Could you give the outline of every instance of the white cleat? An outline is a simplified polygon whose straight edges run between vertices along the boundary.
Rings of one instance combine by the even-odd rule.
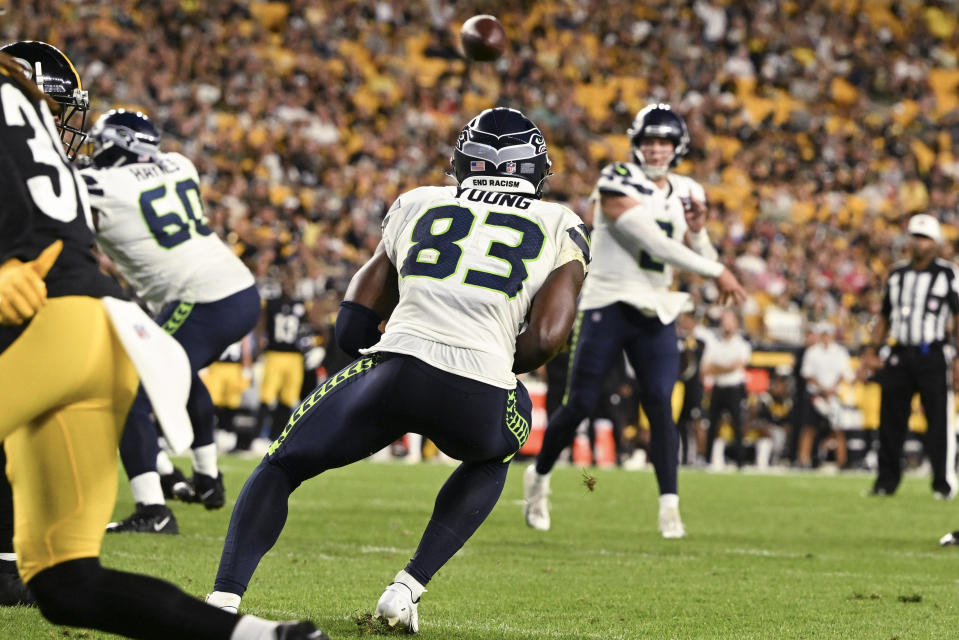
[[[659,509],[658,526],[659,530],[663,538],[670,539],[678,539],[686,537],[686,532],[681,519],[678,506],[664,506]]]
[[[383,618],[392,627],[399,625],[406,628],[408,633],[416,633],[420,628],[420,620],[416,608],[418,603],[413,602],[413,592],[404,584],[396,582],[387,587],[376,604],[376,611],[373,615],[374,618]]]
[[[525,520],[528,526],[536,530],[547,531],[550,527],[550,518],[548,497],[550,492],[549,486],[550,480],[550,475],[541,476],[537,473],[534,464],[528,467],[524,473]]]
[[[242,598],[238,595],[226,592],[215,591],[207,595],[205,600],[207,604],[213,606],[230,613],[237,614],[239,605]]]

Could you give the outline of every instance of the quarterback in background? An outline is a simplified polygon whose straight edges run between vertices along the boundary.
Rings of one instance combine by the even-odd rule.
[[[570,209],[538,199],[550,167],[544,138],[537,127],[519,111],[498,107],[480,113],[461,132],[450,161],[458,186],[416,188],[398,197],[384,218],[382,239],[370,261],[359,270],[350,283],[335,326],[338,345],[359,359],[318,387],[298,407],[240,493],[230,523],[210,603],[235,611],[262,556],[274,546],[285,524],[290,493],[303,482],[323,472],[361,460],[411,431],[429,437],[444,453],[463,461],[438,493],[431,519],[410,562],[396,574],[376,605],[375,616],[414,633],[418,628],[418,603],[430,579],[464,545],[493,509],[505,484],[509,462],[529,436],[531,408],[529,394],[515,376],[544,364],[564,345],[575,316],[576,301],[590,256],[586,228]],[[377,329],[387,319],[385,334]]]
[[[216,359],[224,350],[255,328],[261,306],[252,274],[207,226],[200,195],[197,170],[182,154],[159,151],[160,134],[145,113],[118,110],[108,111],[97,120],[89,133],[93,143],[92,166],[81,171],[92,205],[99,245],[138,294],[157,313],[156,320],[187,351],[193,376],[187,408],[194,429],[192,482],[182,482],[172,487],[173,494],[186,501],[203,503],[209,510],[223,507],[225,499],[222,476],[218,471],[214,439],[215,412],[209,392],[197,373]],[[109,532],[178,533],[177,521],[165,503],[160,474],[173,472],[172,467],[158,470],[157,457],[160,451],[149,400],[141,388],[130,411],[120,450],[137,506],[134,514],[122,521],[109,524]]]
[[[670,172],[689,149],[689,138],[684,120],[667,105],[651,104],[638,113],[628,134],[632,144],[634,162],[615,163],[604,167],[593,195],[596,204],[594,261],[579,304],[579,316],[574,331],[566,393],[561,407],[550,418],[541,451],[524,476],[527,525],[540,530],[549,530],[549,474],[561,451],[571,443],[577,426],[596,407],[605,377],[625,351],[638,379],[640,401],[650,421],[649,457],[654,466],[660,491],[659,530],[666,539],[686,536],[680,516],[677,487],[678,433],[672,417],[671,394],[680,370],[675,320],[688,300],[688,294],[671,291],[674,266],[716,279],[723,300],[741,301],[746,295],[734,275],[719,262],[704,227],[706,210],[704,189],[692,179]]]

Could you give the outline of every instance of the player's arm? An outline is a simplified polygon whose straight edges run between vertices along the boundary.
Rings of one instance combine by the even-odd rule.
[[[379,326],[382,321],[388,319],[399,300],[398,275],[395,267],[388,257],[382,240],[371,258],[351,279],[334,326],[336,342],[344,351],[354,357],[358,357],[360,349],[371,347],[379,341],[380,335]]]
[[[576,317],[578,296],[585,278],[585,271],[583,263],[573,260],[553,270],[532,301],[529,322],[525,331],[517,337],[513,368],[513,373],[526,373],[543,365],[559,352],[565,344]]]
[[[612,234],[623,244],[648,253],[659,260],[666,261],[679,268],[697,273],[707,277],[715,278],[723,301],[742,302],[747,295],[731,271],[719,262],[700,255],[682,243],[672,239],[665,235],[652,217],[645,212],[642,203],[634,198],[620,194],[602,193],[600,203],[604,215],[610,221]]]

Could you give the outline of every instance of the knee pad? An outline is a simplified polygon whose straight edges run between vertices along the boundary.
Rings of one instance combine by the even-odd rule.
[[[96,586],[103,572],[102,568],[97,558],[85,558],[61,563],[40,572],[29,581],[28,585],[36,600],[41,613],[51,622],[58,625],[77,626],[87,626],[85,623],[98,608],[97,595],[99,591]]]

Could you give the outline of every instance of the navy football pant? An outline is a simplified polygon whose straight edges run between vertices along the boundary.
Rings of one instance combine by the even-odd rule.
[[[171,303],[154,319],[182,345],[189,358],[192,378],[187,408],[194,430],[193,448],[213,443],[215,427],[215,410],[208,390],[198,375],[198,371],[216,360],[226,348],[246,335],[255,327],[260,313],[260,300],[256,287],[252,286],[225,298],[211,303]],[[156,458],[159,451],[156,426],[152,418],[152,407],[142,385],[130,410],[120,444],[121,458],[129,479],[156,469]]]
[[[439,491],[431,518],[415,553],[405,570],[424,585],[463,545],[492,511],[504,487],[509,460],[528,438],[531,409],[528,393],[520,382],[514,391],[498,388],[437,369],[411,356],[395,354],[377,354],[359,359],[322,384],[294,410],[286,427],[244,485],[233,510],[214,589],[243,595],[262,556],[273,547],[283,529],[288,513],[288,497],[302,482],[330,469],[344,466],[371,455],[410,431],[430,438],[444,453],[463,461]]]
[[[571,444],[577,427],[596,407],[607,375],[616,365],[624,350],[637,378],[640,402],[650,422],[649,458],[654,466],[661,494],[677,493],[678,434],[672,415],[671,396],[679,371],[679,354],[674,323],[664,324],[656,317],[648,317],[632,306],[621,302],[606,307],[581,311],[574,333],[570,370],[563,404],[550,418],[545,434],[542,448],[536,459],[536,471],[541,474],[549,473],[563,449]]]

